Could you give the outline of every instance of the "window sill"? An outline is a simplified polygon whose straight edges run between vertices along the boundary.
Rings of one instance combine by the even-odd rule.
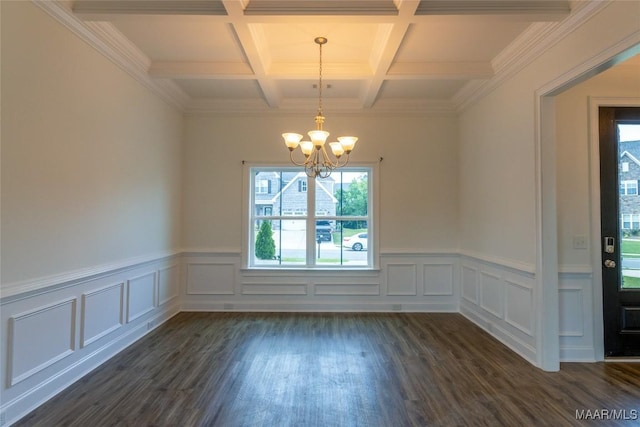
[[[277,268],[253,267],[245,267],[240,269],[241,273],[246,276],[281,276],[285,275],[292,276],[301,275],[324,276],[364,275],[377,276],[381,270],[379,267],[347,268],[313,267],[281,267]]]

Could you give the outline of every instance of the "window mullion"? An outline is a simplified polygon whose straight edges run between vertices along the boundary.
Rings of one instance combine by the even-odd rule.
[[[315,204],[316,182],[314,178],[307,178],[307,212],[306,235],[306,266],[314,266],[316,263],[316,250],[315,227]]]

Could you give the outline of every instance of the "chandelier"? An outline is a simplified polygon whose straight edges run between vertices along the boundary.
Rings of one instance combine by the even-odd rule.
[[[311,178],[325,178],[329,176],[333,170],[345,166],[348,162],[350,153],[353,149],[358,138],[354,136],[343,136],[337,138],[338,142],[329,142],[329,144],[333,157],[329,155],[325,147],[325,143],[330,133],[323,130],[324,119],[322,108],[322,46],[327,43],[327,38],[323,37],[317,37],[313,40],[319,45],[319,56],[318,111],[315,119],[316,129],[308,132],[310,140],[302,141],[303,135],[296,133],[282,133],[284,140],[290,152],[290,158],[292,163],[298,166],[304,166],[306,175]],[[304,157],[304,161],[296,161],[293,156],[293,151],[299,146]]]

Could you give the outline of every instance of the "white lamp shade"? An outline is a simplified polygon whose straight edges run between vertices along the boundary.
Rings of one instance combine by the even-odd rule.
[[[310,141],[302,141],[301,140],[300,145],[301,150],[305,156],[309,156],[312,152],[314,147],[314,144]]]
[[[344,153],[344,149],[341,143],[337,142],[331,142],[329,144],[331,148],[333,154],[338,158]]]
[[[358,139],[357,137],[351,136],[345,136],[341,137],[337,137],[340,143],[344,149],[344,151],[348,153],[353,150],[354,147]]]
[[[314,146],[318,147],[322,147],[325,143],[330,133],[322,130],[313,130],[308,132],[308,134]]]
[[[299,144],[303,136],[301,134],[293,133],[283,133],[282,135],[284,139],[286,146],[291,149],[295,149]]]

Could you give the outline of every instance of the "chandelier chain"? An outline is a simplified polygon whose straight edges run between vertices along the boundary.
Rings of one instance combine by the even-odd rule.
[[[323,108],[322,101],[322,43],[319,43],[319,105],[318,109],[319,115],[322,115]]]

